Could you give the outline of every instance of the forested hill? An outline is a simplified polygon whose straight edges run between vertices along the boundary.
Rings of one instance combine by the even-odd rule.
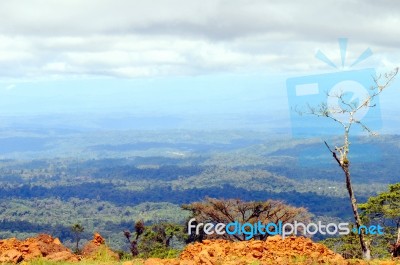
[[[68,242],[73,240],[70,228],[73,223],[83,223],[87,237],[95,230],[105,235],[115,247],[125,244],[121,231],[130,228],[135,220],[144,219],[147,223],[165,221],[183,223],[188,214],[179,208],[181,204],[200,200],[207,196],[221,198],[240,198],[246,200],[279,199],[296,206],[303,206],[316,216],[333,219],[349,219],[351,214],[341,171],[332,159],[321,139],[293,139],[289,137],[251,131],[220,131],[210,132],[188,131],[155,131],[61,132],[3,131],[0,140],[0,198],[0,237],[22,237],[39,232],[45,232],[55,235]],[[398,182],[400,136],[386,135],[374,138],[352,138],[352,171],[355,188],[359,201],[365,201],[368,197],[386,189],[388,184]],[[338,139],[326,139],[334,144]]]

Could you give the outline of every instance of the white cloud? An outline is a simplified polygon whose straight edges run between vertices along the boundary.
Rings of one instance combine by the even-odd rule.
[[[390,66],[399,64],[400,7],[400,1],[336,1],[332,0],[324,1],[280,1],[206,0],[130,1],[126,0],[114,1],[109,0],[91,1],[68,0],[60,1],[41,0],[19,1],[0,1],[0,76],[16,78],[44,78],[53,76],[84,75],[117,76],[131,77],[142,76],[204,74],[223,72],[240,72],[263,71],[267,72],[306,71],[321,67],[321,63],[314,59],[314,51],[319,47],[335,60],[339,60],[336,39],[340,37],[349,37],[349,56],[352,60],[367,47],[371,47],[375,54],[374,62],[381,62]]]

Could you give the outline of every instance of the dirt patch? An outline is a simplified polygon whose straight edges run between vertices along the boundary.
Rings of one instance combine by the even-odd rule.
[[[79,261],[79,257],[73,254],[69,249],[62,245],[59,239],[51,237],[50,235],[41,234],[36,237],[27,239],[22,241],[14,238],[4,240],[0,240],[0,263],[18,263],[22,261],[28,261],[39,258],[43,258],[51,260],[60,261]]]

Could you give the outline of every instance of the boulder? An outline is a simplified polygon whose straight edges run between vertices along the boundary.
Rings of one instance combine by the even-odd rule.
[[[89,242],[82,248],[81,255],[85,258],[96,260],[100,256],[106,256],[108,260],[109,259],[112,260],[119,261],[119,255],[113,251],[107,246],[106,246],[104,238],[99,234],[95,233],[92,241]]]
[[[18,240],[14,238],[2,240],[0,240],[0,263],[18,263],[22,261],[28,261],[40,258],[45,258],[49,260],[64,261],[77,261],[80,259],[69,250],[69,249],[62,245],[62,244],[58,238],[54,238],[49,235],[41,234],[36,237],[32,238],[28,238],[24,240]]]

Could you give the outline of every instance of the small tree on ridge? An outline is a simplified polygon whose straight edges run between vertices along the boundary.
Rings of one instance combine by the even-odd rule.
[[[325,102],[316,107],[308,106],[308,111],[304,112],[298,110],[299,114],[309,114],[330,119],[339,124],[343,129],[343,145],[331,148],[325,140],[325,144],[331,153],[334,159],[345,174],[345,178],[346,188],[348,192],[356,227],[359,231],[362,224],[357,205],[357,201],[353,189],[351,181],[350,166],[349,153],[351,144],[349,138],[351,130],[356,125],[361,126],[362,129],[372,135],[377,135],[370,128],[359,119],[357,118],[357,114],[368,109],[375,107],[374,100],[391,84],[398,72],[398,68],[397,68],[381,77],[374,78],[375,85],[370,88],[370,93],[358,103],[346,99],[345,94],[347,93],[331,94],[326,95],[329,97],[335,98],[340,102],[341,106],[330,107]],[[363,258],[368,260],[371,258],[370,249],[367,243],[363,232],[359,232],[359,238],[360,244],[363,255]],[[338,115],[345,118],[339,120]]]

